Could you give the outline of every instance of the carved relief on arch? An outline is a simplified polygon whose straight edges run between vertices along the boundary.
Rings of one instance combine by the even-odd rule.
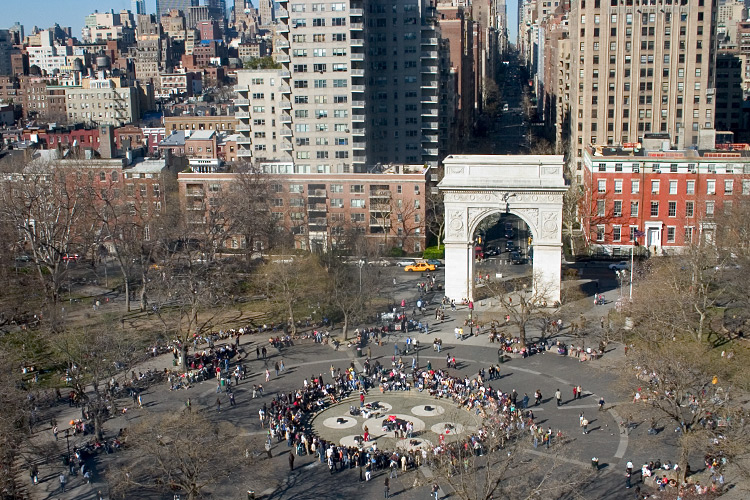
[[[532,234],[537,235],[538,231],[537,230],[539,226],[539,208],[511,208],[511,213],[514,213],[518,215],[527,223]]]
[[[464,212],[460,210],[450,210],[448,213],[447,229],[448,237],[451,238],[456,238],[456,239],[464,237],[465,229]]]

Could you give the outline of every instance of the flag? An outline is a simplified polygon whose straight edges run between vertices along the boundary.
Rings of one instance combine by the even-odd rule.
[[[647,234],[644,232],[636,229],[634,233],[635,237],[643,237]]]

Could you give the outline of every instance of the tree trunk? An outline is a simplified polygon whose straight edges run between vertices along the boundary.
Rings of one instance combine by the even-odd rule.
[[[526,347],[526,322],[524,321],[519,321],[518,325],[519,329],[519,340],[521,345],[521,349]]]
[[[348,314],[344,312],[343,332],[344,341],[348,341],[348,325],[349,321]]]
[[[294,316],[293,306],[290,302],[288,305],[289,312],[290,328],[290,333],[295,336],[297,332],[296,327],[296,322]]]
[[[182,342],[180,351],[181,355],[181,363],[180,365],[183,372],[187,372],[187,353],[188,347],[186,342]]]
[[[689,463],[688,459],[689,453],[687,446],[683,443],[681,443],[681,449],[679,461],[679,472],[678,485],[684,483],[686,479],[687,475],[687,468]],[[684,435],[685,429],[682,429],[683,435],[681,441],[684,439]]]
[[[130,295],[129,278],[125,273],[124,276],[124,286],[125,296],[126,312],[130,312],[131,308]]]
[[[146,302],[146,276],[143,271],[141,274],[141,280],[140,299],[139,297],[140,305],[140,310],[143,311],[145,310],[147,305]]]

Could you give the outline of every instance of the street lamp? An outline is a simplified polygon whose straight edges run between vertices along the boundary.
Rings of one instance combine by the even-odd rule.
[[[470,336],[473,336],[473,315],[474,305],[473,301],[469,301],[469,305],[468,305],[470,312],[469,326],[470,328]]]

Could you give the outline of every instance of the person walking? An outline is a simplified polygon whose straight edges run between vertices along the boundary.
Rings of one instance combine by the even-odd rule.
[[[583,433],[585,435],[589,434],[587,429],[589,422],[584,416],[582,423]]]
[[[559,388],[558,388],[555,393],[555,396],[558,408],[562,403],[562,395]]]
[[[598,404],[599,408],[599,411],[603,411],[604,409],[605,401],[603,397],[600,397]]]
[[[59,481],[61,489],[61,492],[64,494],[67,481],[67,477],[66,477],[64,472],[61,472],[59,476]]]
[[[439,490],[439,486],[437,483],[433,483],[431,490],[431,496],[434,500],[438,500]]]
[[[390,494],[390,480],[388,476],[386,476],[384,480],[384,498],[389,498]]]
[[[265,381],[268,383],[270,380],[270,373],[268,369],[266,369],[265,372]]]
[[[33,484],[36,485],[38,484],[38,467],[34,464],[30,470],[30,477]]]
[[[217,412],[220,412],[221,408],[221,401],[219,397],[217,397],[216,402]]]
[[[542,399],[542,394],[540,389],[537,389],[535,392],[535,406],[539,405]]]
[[[230,392],[229,395],[230,406],[236,406],[235,397],[233,392]]]
[[[138,404],[139,409],[142,409],[143,407],[142,395],[139,393],[137,398]]]

